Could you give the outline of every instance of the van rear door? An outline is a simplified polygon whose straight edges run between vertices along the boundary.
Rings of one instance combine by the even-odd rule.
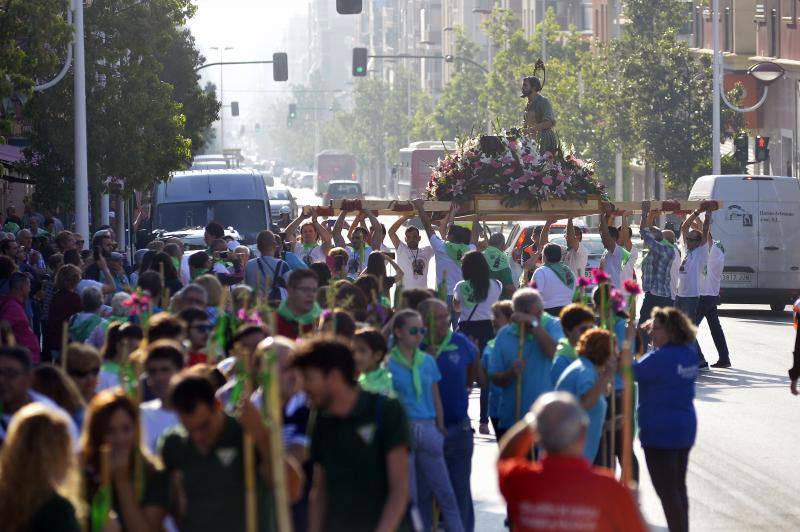
[[[766,289],[792,289],[800,287],[800,186],[796,179],[778,178],[762,178],[757,181],[759,192],[759,235],[758,244],[759,272],[758,287]]]
[[[725,250],[725,265],[721,282],[722,289],[754,289],[758,287],[759,271],[758,233],[759,229],[758,202],[759,182],[738,176],[720,176],[715,178],[711,198],[723,202],[723,208],[712,214],[711,232],[714,239],[721,242]]]

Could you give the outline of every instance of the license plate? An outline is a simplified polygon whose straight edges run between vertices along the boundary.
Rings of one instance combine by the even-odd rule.
[[[741,283],[747,283],[751,282],[751,273],[745,272],[723,272],[721,280],[722,282]]]

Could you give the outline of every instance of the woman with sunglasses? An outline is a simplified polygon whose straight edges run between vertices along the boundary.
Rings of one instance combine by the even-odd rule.
[[[72,379],[76,385],[84,401],[87,403],[93,398],[96,393],[102,362],[100,355],[94,347],[88,344],[72,343],[68,345],[66,352],[66,369],[67,373]]]
[[[425,529],[430,531],[432,520],[431,495],[436,499],[447,531],[463,531],[462,522],[445,461],[443,448],[445,431],[442,405],[437,383],[442,378],[434,358],[420,349],[420,345],[427,331],[423,325],[422,316],[415,310],[405,309],[394,315],[392,330],[396,344],[389,353],[388,368],[392,376],[393,387],[409,418],[412,436],[411,495],[419,509]]]

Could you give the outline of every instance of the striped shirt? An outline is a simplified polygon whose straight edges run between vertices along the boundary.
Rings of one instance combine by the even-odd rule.
[[[649,230],[644,228],[640,230],[640,235],[644,243],[649,249],[642,263],[642,287],[644,291],[661,297],[672,298],[671,285],[671,273],[670,271],[676,251],[673,247],[666,243],[656,241]]]

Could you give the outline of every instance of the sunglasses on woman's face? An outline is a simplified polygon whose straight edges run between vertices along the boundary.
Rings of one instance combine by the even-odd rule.
[[[412,335],[424,335],[428,332],[427,328],[423,327],[409,327],[407,330],[408,333]]]
[[[94,368],[87,370],[83,371],[75,370],[69,371],[70,375],[76,378],[85,378],[91,375],[91,376],[95,377],[100,373],[100,368]]]

